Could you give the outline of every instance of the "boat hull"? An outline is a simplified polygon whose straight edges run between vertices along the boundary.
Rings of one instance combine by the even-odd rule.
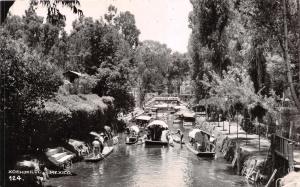
[[[126,138],[125,144],[130,145],[134,144],[138,142],[138,137],[129,137],[128,139]],[[134,141],[130,141],[130,139],[134,139],[132,138],[136,139]]]
[[[188,149],[196,155],[200,157],[214,157],[215,153],[216,152],[202,152],[195,150],[192,146],[192,144],[191,146],[188,142],[186,145]]]
[[[162,146],[166,145],[166,146],[170,144],[168,142],[156,141],[149,140],[145,140],[145,145],[162,145]]]

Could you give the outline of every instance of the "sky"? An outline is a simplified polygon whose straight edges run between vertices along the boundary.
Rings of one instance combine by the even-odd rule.
[[[81,5],[80,8],[86,17],[93,17],[94,19],[98,19],[106,13],[109,5],[111,4],[117,7],[118,11],[129,11],[135,15],[136,24],[141,33],[139,37],[140,41],[149,40],[154,40],[165,44],[174,51],[183,52],[181,53],[187,52],[188,41],[191,31],[188,27],[188,17],[189,13],[192,9],[192,6],[189,0],[80,0]],[[10,11],[12,15],[24,15],[25,9],[27,9],[29,4],[29,0],[17,0],[11,8]],[[64,8],[60,9],[66,16],[66,29],[68,33],[72,27],[72,23],[78,16],[72,13],[70,9]],[[37,14],[45,17],[47,12],[45,7],[38,7]]]

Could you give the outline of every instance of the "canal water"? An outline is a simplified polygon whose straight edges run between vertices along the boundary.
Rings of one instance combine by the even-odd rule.
[[[125,135],[121,135],[119,144],[115,146],[114,152],[105,159],[97,163],[91,163],[81,162],[73,164],[72,171],[75,175],[50,179],[49,183],[51,186],[90,187],[120,187],[188,187],[192,186],[199,187],[236,187],[254,186],[247,183],[244,177],[235,175],[229,164],[221,158],[213,159],[208,159],[197,157],[184,146],[175,143],[174,147],[150,147],[143,145],[125,145]],[[182,128],[182,125],[172,125],[172,115],[168,119],[169,126],[171,130],[182,129],[186,134],[189,130]]]

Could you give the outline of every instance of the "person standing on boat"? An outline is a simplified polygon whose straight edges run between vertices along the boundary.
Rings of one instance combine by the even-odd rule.
[[[178,134],[180,137],[180,142],[182,145],[183,140],[183,136],[184,136],[183,132],[179,129],[176,130],[178,131],[174,134]]]
[[[92,142],[93,148],[94,156],[98,156],[100,152],[101,153],[102,152],[101,147],[102,144],[100,140],[98,139],[100,138],[94,138],[96,139]]]

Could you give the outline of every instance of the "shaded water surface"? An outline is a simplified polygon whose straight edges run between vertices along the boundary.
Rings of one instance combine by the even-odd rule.
[[[206,187],[213,187],[252,186],[245,181],[243,177],[234,175],[234,173],[231,169],[230,164],[226,163],[222,158],[210,159],[199,158],[192,153],[184,146],[177,144],[173,147],[145,147],[145,145],[125,145],[124,141],[125,137],[121,135],[121,140],[119,145],[115,146],[114,152],[105,159],[97,163],[91,163],[81,162],[73,164],[72,171],[77,175],[50,179],[50,184],[54,186],[89,187],[90,186],[118,186],[164,187],[183,187],[187,186]],[[169,123],[172,130],[179,128],[183,129],[180,125],[176,127]]]

